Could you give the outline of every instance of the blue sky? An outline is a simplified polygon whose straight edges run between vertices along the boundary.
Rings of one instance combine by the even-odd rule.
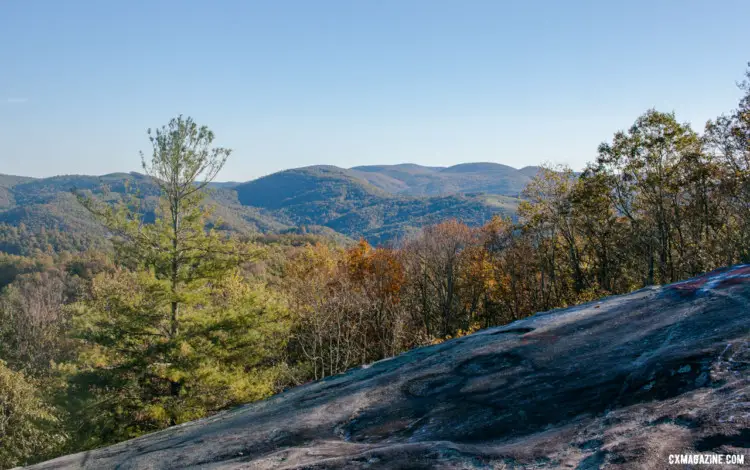
[[[735,85],[750,60],[750,0],[511,1],[446,0],[218,0],[214,1],[140,0],[1,0],[0,5],[0,173],[45,176],[76,173],[98,174],[139,169],[138,150],[150,150],[145,129],[162,125],[180,112],[215,130],[218,143],[236,150],[218,179],[245,180],[290,167],[319,164],[344,166],[409,162],[438,166],[473,161],[494,161],[517,167],[549,161],[580,168],[595,157],[597,145],[649,108],[677,112],[678,118],[701,129],[706,120],[733,109],[740,95]]]

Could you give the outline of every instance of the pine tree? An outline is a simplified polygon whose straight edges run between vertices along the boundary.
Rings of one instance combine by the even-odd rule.
[[[283,349],[285,323],[281,303],[258,285],[250,285],[237,268],[256,251],[207,226],[208,211],[203,200],[206,186],[215,178],[231,152],[227,149],[211,147],[214,133],[181,116],[154,132],[148,130],[154,153],[149,161],[142,155],[143,168],[162,190],[154,223],[144,223],[144,201],[135,193],[119,204],[111,206],[80,194],[81,203],[98,217],[111,232],[121,268],[113,273],[104,273],[94,278],[90,299],[75,306],[74,325],[83,350],[73,377],[71,390],[73,412],[88,421],[86,433],[78,436],[84,447],[113,442],[203,416],[230,405],[261,398],[273,392],[275,355]]]

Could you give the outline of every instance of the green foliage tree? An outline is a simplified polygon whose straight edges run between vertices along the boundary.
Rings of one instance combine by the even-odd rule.
[[[595,167],[589,167],[581,175],[569,197],[578,221],[580,250],[583,255],[586,275],[589,279],[589,284],[595,286],[595,290],[601,293],[614,292],[625,292],[636,288],[641,281],[632,277],[633,270],[625,268],[633,265],[630,253],[622,248],[630,246],[630,228],[625,217],[618,213],[612,202],[612,191],[609,175],[597,172]]]
[[[582,258],[578,241],[578,221],[570,198],[576,181],[571,170],[567,168],[542,168],[527,186],[523,193],[525,200],[519,207],[519,214],[522,219],[525,231],[532,236],[539,255],[539,269],[541,277],[541,293],[543,300],[543,308],[547,309],[551,305],[565,304],[572,300],[574,294],[581,292],[587,284],[587,280],[583,273]]]
[[[638,119],[627,132],[618,132],[611,143],[603,143],[599,149],[598,170],[610,177],[613,202],[617,211],[628,219],[638,242],[636,247],[647,270],[642,284],[647,285],[674,281],[681,277],[679,253],[673,249],[678,245],[685,216],[683,212],[683,194],[679,176],[692,161],[700,161],[702,146],[699,136],[686,124],[679,123],[673,113],[661,113],[651,109]]]
[[[22,374],[9,369],[4,361],[0,360],[0,468],[11,468],[15,466],[44,459],[60,449],[65,440],[65,435],[61,430],[60,421],[51,406],[45,402],[38,392],[37,387]]]
[[[745,262],[750,262],[750,63],[746,74],[746,80],[739,85],[745,94],[740,101],[738,108],[728,115],[721,116],[715,120],[708,122],[706,126],[705,141],[712,155],[724,168],[719,186],[721,193],[726,196],[726,204],[722,204],[720,216],[725,221],[731,252],[727,253],[727,259],[737,256]]]
[[[83,447],[113,442],[203,416],[232,404],[264,397],[273,392],[279,358],[273,356],[283,349],[285,324],[282,303],[259,286],[250,289],[240,281],[239,265],[255,253],[251,248],[206,227],[208,212],[203,203],[204,188],[217,174],[231,151],[212,147],[213,133],[180,116],[149,136],[154,149],[150,162],[142,156],[143,166],[162,190],[154,224],[144,224],[136,194],[114,207],[80,195],[80,201],[100,219],[112,233],[118,261],[124,269],[94,277],[90,299],[75,306],[74,331],[83,348],[78,363],[74,365],[70,393],[73,414],[88,425],[77,437]]]

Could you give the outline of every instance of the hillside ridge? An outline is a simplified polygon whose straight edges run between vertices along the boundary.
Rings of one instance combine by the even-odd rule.
[[[225,228],[246,233],[275,233],[303,226],[315,231],[334,231],[344,237],[355,240],[362,237],[376,245],[406,237],[425,225],[453,218],[459,219],[470,225],[483,225],[495,215],[512,216],[518,203],[517,196],[528,178],[512,168],[497,164],[481,163],[481,171],[470,164],[461,164],[462,170],[451,173],[451,167],[423,167],[415,164],[385,165],[347,169],[329,165],[316,165],[286,170],[245,182],[212,182],[209,186],[209,203],[213,205]],[[77,204],[71,190],[86,191],[113,201],[122,197],[126,191],[136,191],[147,200],[146,208],[152,211],[159,188],[146,175],[136,172],[117,172],[99,176],[87,175],[62,175],[46,178],[30,178],[0,174],[0,224],[16,227],[23,225],[37,232],[41,229],[103,235],[103,229]],[[6,245],[5,250],[21,255],[20,249]],[[485,164],[499,170],[494,173],[486,170]],[[104,184],[109,189],[106,194],[102,188]],[[505,173],[516,175],[506,178]]]

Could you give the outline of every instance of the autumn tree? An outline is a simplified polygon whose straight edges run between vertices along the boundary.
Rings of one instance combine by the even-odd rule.
[[[291,365],[298,372],[298,381],[321,378],[339,373],[364,362],[370,354],[366,340],[366,297],[347,274],[347,268],[342,250],[332,249],[322,244],[315,244],[298,251],[285,266],[285,287],[289,300],[293,323],[291,331],[290,352]]]
[[[519,215],[522,219],[523,229],[527,235],[533,237],[538,256],[538,266],[540,273],[540,291],[543,298],[541,308],[546,309],[553,305],[565,304],[590,285],[583,271],[583,261],[579,241],[579,229],[571,198],[576,179],[569,168],[549,168],[543,167],[523,191],[524,200],[519,207]]]
[[[395,355],[408,348],[410,340],[407,336],[408,320],[402,298],[405,279],[405,275],[402,263],[395,251],[386,248],[373,249],[366,241],[362,240],[356,245],[345,253],[346,274],[354,288],[363,292],[366,303],[364,342],[368,350],[367,359],[376,360]]]
[[[461,305],[460,284],[461,272],[465,258],[461,254],[467,247],[476,242],[474,230],[454,219],[442,223],[424,228],[419,235],[404,245],[405,266],[410,280],[410,306],[420,318],[427,335],[442,337],[453,334],[458,328],[468,327],[468,318],[462,315],[463,310]]]
[[[3,290],[0,296],[0,358],[11,364],[14,369],[36,377],[46,374],[49,370],[51,363],[69,359],[71,345],[67,333],[70,319],[65,307],[73,298],[74,281],[65,271],[49,269],[41,272],[23,274]]]

